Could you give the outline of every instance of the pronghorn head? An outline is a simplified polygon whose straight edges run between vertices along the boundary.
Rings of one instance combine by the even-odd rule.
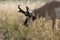
[[[31,11],[28,7],[27,5],[26,8],[26,12],[21,9],[20,6],[19,4],[18,7],[19,11],[17,11],[23,13],[26,17],[26,19],[24,23],[25,26],[28,26],[28,23],[31,18],[32,20],[32,21],[36,19],[36,18],[33,13],[33,11]]]

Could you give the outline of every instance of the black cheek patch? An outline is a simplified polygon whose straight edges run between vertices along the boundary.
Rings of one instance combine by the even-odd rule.
[[[28,26],[27,22],[28,24],[28,19],[27,17],[24,23],[25,26],[27,27]]]
[[[32,20],[35,20],[37,18],[34,16],[33,15]]]

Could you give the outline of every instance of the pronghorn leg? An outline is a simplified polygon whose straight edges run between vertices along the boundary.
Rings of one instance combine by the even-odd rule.
[[[53,15],[52,13],[52,30],[54,30],[56,22],[56,13],[54,8],[52,11]]]
[[[56,22],[56,18],[54,16],[52,19],[52,30],[54,30]]]
[[[48,11],[50,17],[51,15],[52,21],[52,30],[54,30],[56,22],[56,13],[54,8],[53,8],[49,10]]]

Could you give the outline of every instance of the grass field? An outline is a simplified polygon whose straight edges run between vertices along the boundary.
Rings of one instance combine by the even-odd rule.
[[[27,4],[32,11],[35,7],[36,8],[41,7],[41,6],[45,4],[46,3],[40,2],[42,3],[38,2],[32,3],[26,2],[28,3],[18,2],[0,2],[0,40],[60,40],[60,23],[59,19],[56,19],[56,26],[54,31],[52,31],[51,27],[52,29],[51,25],[52,27],[52,23],[51,20],[49,20],[44,18],[36,19],[33,23],[32,21],[29,25],[29,27],[25,27],[23,24],[25,20],[25,16],[22,14],[18,12],[18,7],[16,7],[20,4],[21,4],[21,8],[25,11],[27,10],[25,8]],[[36,7],[36,6],[37,6],[38,7]]]

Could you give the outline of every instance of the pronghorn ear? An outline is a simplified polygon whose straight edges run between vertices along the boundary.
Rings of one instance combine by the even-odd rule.
[[[27,12],[30,10],[27,4],[26,7]]]

